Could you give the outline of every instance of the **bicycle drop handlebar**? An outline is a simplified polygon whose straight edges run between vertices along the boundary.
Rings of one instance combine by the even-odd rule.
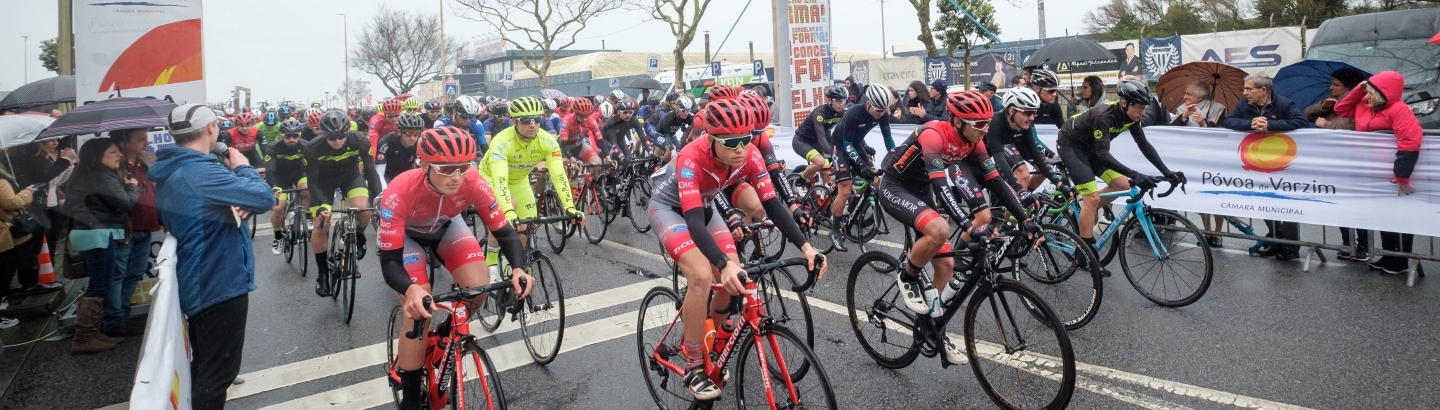
[[[804,258],[792,258],[774,262],[758,264],[745,268],[743,273],[739,278],[742,284],[749,281],[749,277],[755,276],[769,270],[793,266],[804,266],[809,262]],[[808,270],[806,282],[792,287],[791,290],[798,293],[807,291],[812,287],[817,279],[820,268],[825,266],[825,256],[817,254],[815,260],[815,269]],[[727,305],[715,310],[718,314],[727,314],[740,311],[743,305],[744,299],[743,295],[733,295]]]
[[[457,289],[440,295],[426,296],[423,299],[423,303],[427,312],[433,310],[433,304],[437,302],[446,302],[469,299],[482,294],[507,289],[511,287],[510,281],[502,281],[490,284],[474,287]],[[406,332],[405,337],[409,339],[417,339],[422,333],[425,320],[421,319],[413,320],[412,330]],[[525,279],[520,278],[520,286],[524,287],[526,283]]]
[[[1177,187],[1181,189],[1182,193],[1189,193],[1184,189],[1187,181],[1182,172],[1175,172],[1176,178],[1157,178],[1160,181],[1169,183],[1169,188],[1164,192],[1157,196],[1161,198],[1167,197],[1172,194]],[[1155,187],[1139,188],[1140,190],[1137,194],[1126,200],[1126,204],[1132,204],[1140,201],[1146,194],[1150,194],[1153,200],[1155,196],[1153,192],[1159,186]]]

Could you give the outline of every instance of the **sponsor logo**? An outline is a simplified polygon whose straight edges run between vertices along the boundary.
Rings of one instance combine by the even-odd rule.
[[[407,265],[416,263],[420,261],[420,257],[417,255],[408,255],[403,258],[403,264]]]
[[[1094,139],[1098,140],[1102,139],[1104,135],[1102,131],[1098,129],[1094,131],[1093,136]]]
[[[676,233],[688,231],[688,227],[687,225],[681,224],[682,225],[677,225],[673,227],[670,229],[672,233]]]
[[[671,254],[678,256],[682,250],[686,248],[694,245],[693,240],[688,240],[683,242],[671,250]]]
[[[687,168],[685,168],[680,170],[680,177],[683,179],[694,179],[694,170]]]
[[[380,249],[384,250],[388,249],[392,249],[394,248],[394,244],[387,242],[381,242],[379,245]]]
[[[1214,61],[1232,65],[1241,68],[1266,67],[1279,66],[1282,60],[1282,56],[1276,52],[1281,45],[1275,44],[1251,47],[1225,48],[1219,52],[1215,49],[1206,50],[1203,54],[1201,61]]]
[[[382,206],[390,208],[394,208],[398,207],[399,203],[399,195],[385,195]]]
[[[382,207],[380,210],[381,219],[390,220],[394,217],[394,211],[387,207]]]
[[[465,257],[465,259],[474,259],[479,258],[483,259],[485,256],[483,251],[481,252],[476,252],[468,253]]]
[[[497,208],[498,203],[494,202],[492,202],[488,207],[489,210],[493,210]]]
[[[1250,133],[1239,143],[1238,150],[1243,169],[1250,171],[1266,173],[1274,173],[1282,171],[1288,168],[1297,156],[1298,146],[1292,138],[1282,133]]]

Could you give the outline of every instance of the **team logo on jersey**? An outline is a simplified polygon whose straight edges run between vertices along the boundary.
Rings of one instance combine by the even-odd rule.
[[[407,265],[409,264],[413,264],[419,262],[420,258],[418,255],[410,255],[403,258],[402,262]]]
[[[493,157],[498,160],[503,160],[505,159],[503,155],[497,152],[498,153],[493,153],[492,156]]]
[[[672,233],[676,233],[688,231],[688,225],[682,224],[673,227],[671,230]]]
[[[1098,140],[1103,138],[1103,131],[1096,129],[1093,134],[1094,135],[1094,139]]]
[[[680,177],[684,179],[693,179],[694,177],[694,171],[688,168],[687,168],[680,170]]]
[[[394,211],[387,207],[381,207],[380,212],[381,218],[386,220],[390,220],[394,217]]]

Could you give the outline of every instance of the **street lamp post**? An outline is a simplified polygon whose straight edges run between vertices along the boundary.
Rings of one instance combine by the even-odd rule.
[[[332,105],[331,109],[334,106],[331,104],[328,90],[324,92],[325,96],[322,100],[322,105]]]
[[[24,67],[24,83],[28,84],[28,64],[26,60],[28,59],[28,36],[21,36],[23,40],[22,41],[22,67]]]
[[[343,99],[348,109],[349,99],[351,96],[348,59],[348,17],[343,13],[337,13],[337,15],[342,16],[345,49],[345,88],[344,86],[345,95]]]

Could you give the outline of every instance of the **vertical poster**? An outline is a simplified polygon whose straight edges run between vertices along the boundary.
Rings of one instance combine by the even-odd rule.
[[[793,126],[798,123],[803,123],[810,111],[824,103],[824,89],[832,84],[831,69],[832,59],[830,45],[830,0],[785,0],[776,2],[777,38],[778,61],[788,68],[785,73],[776,72],[781,95],[789,95],[789,104],[780,104],[780,123],[784,126]]]
[[[864,60],[862,61],[857,61],[850,64],[851,69],[850,76],[855,83],[863,85],[869,84],[871,79],[869,65],[870,60]]]
[[[76,77],[76,102],[80,105],[115,97],[147,97],[170,100],[178,104],[206,102],[202,36],[202,0],[168,0],[163,3],[143,2],[76,2],[73,13],[73,19]],[[169,133],[164,131],[152,133],[152,150],[174,144]]]
[[[1009,78],[1020,73],[1020,69],[1016,68],[1012,62],[1013,54],[1007,52],[998,51],[984,54],[972,55],[970,59],[970,75],[966,83],[969,89],[974,89],[981,83],[988,82],[1001,89],[1009,88]]]
[[[1304,58],[1301,41],[1302,37],[1301,27],[1296,26],[1202,34],[1181,36],[1181,44],[1185,52],[1182,56],[1182,62],[1187,63],[1195,61],[1212,61],[1233,65],[1249,73],[1264,73],[1272,76],[1282,67],[1298,62]]]
[[[1149,38],[1143,39],[1143,47],[1146,78],[1151,81],[1156,81],[1168,71],[1182,64],[1182,49],[1180,35],[1160,38]]]

